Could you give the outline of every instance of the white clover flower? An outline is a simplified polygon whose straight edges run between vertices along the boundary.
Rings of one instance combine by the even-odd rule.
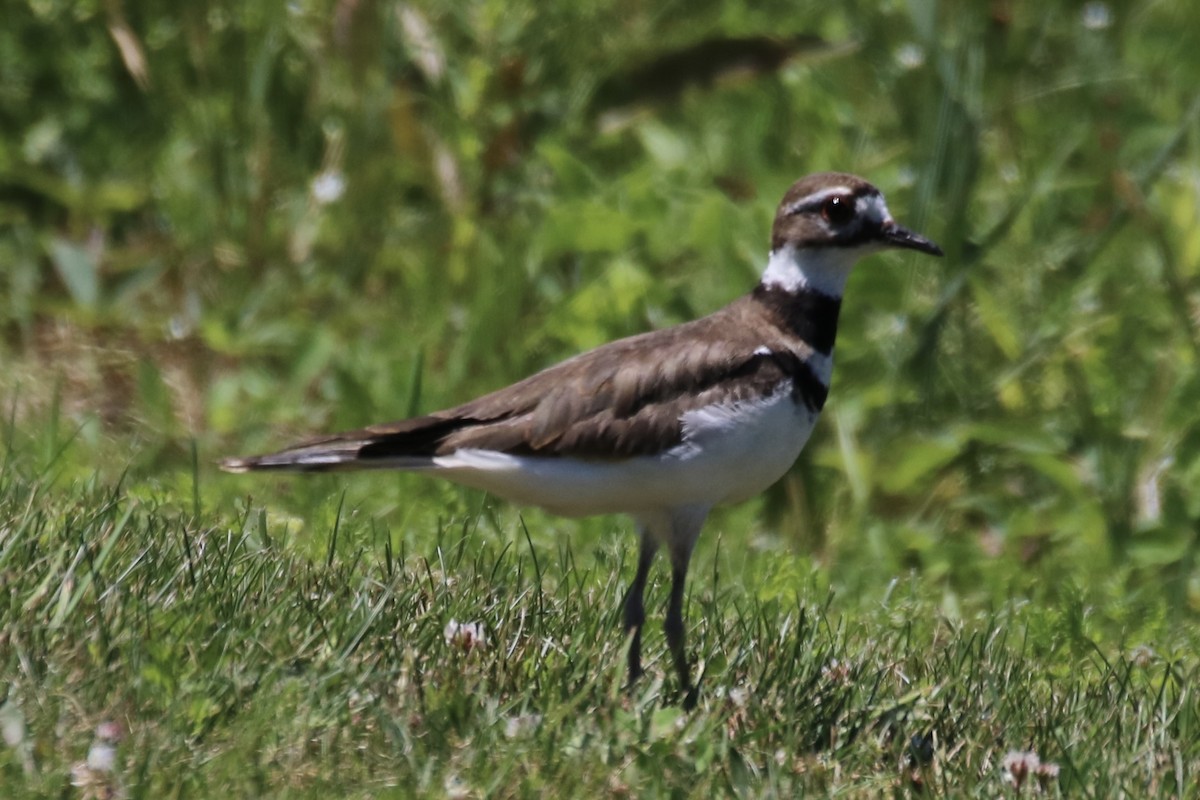
[[[1035,751],[1013,751],[1006,753],[1002,761],[1002,772],[1004,780],[1019,791],[1031,776],[1035,779],[1037,788],[1045,790],[1051,780],[1057,779],[1060,770],[1059,765],[1053,762],[1043,762]]]
[[[505,737],[511,740],[525,735],[531,733],[540,726],[542,719],[541,714],[531,713],[509,717],[506,721],[505,726]]]
[[[311,183],[311,190],[314,200],[320,205],[327,205],[337,201],[343,196],[346,188],[346,181],[344,175],[338,170],[327,170],[318,174]]]
[[[89,769],[95,772],[112,772],[116,764],[116,749],[112,744],[102,741],[97,741],[92,744],[89,749],[86,762]]]
[[[1095,0],[1085,5],[1082,12],[1082,23],[1085,28],[1091,30],[1101,30],[1110,27],[1112,23],[1112,15],[1111,10],[1107,3]]]
[[[915,69],[921,66],[925,63],[925,52],[920,46],[914,43],[908,43],[898,48],[895,52],[895,58],[897,63],[903,68],[909,70]]]
[[[447,644],[458,647],[464,651],[469,652],[475,649],[486,649],[488,645],[484,624],[477,622],[467,622],[461,623],[452,618],[446,625],[443,631],[444,638]]]

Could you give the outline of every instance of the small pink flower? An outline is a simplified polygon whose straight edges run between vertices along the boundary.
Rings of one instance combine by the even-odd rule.
[[[123,738],[124,734],[123,728],[119,723],[112,721],[105,721],[98,724],[95,733],[96,738],[108,742],[118,742]]]

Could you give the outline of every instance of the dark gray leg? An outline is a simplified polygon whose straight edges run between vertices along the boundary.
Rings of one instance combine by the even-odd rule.
[[[672,583],[669,603],[664,628],[667,640],[684,695],[683,708],[690,711],[696,704],[699,690],[692,684],[685,646],[685,628],[683,609],[688,568],[693,548],[707,513],[707,509],[691,508],[681,510],[673,515],[671,537],[668,544],[672,567]]]
[[[634,579],[627,592],[624,602],[624,624],[627,636],[631,630],[633,634],[628,653],[629,682],[631,686],[642,673],[641,660],[641,633],[645,618],[643,599],[649,572],[658,548],[658,541],[642,530],[637,570]]]
[[[667,641],[673,657],[675,668],[679,677],[681,689],[684,693],[684,709],[689,710],[695,706],[697,694],[691,683],[689,665],[687,659],[685,644],[685,625],[683,617],[683,602],[685,593],[687,569],[687,558],[680,561],[675,559],[672,552],[672,582],[670,598],[664,626]]]

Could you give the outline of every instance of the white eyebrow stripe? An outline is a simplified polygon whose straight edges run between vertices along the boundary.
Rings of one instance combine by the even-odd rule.
[[[838,196],[853,195],[853,191],[849,187],[843,186],[834,186],[815,192],[800,199],[789,205],[786,210],[788,214],[794,213],[803,208],[811,206],[815,206],[834,196]]]

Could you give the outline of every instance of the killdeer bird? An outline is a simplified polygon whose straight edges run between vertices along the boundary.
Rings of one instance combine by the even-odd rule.
[[[426,473],[569,517],[622,512],[633,516],[640,533],[639,563],[624,602],[624,625],[630,638],[628,668],[631,684],[641,673],[641,632],[645,619],[643,596],[650,568],[660,548],[668,553],[673,575],[664,631],[688,708],[697,700],[685,652],[684,591],[690,557],[706,517],[714,505],[740,502],[764,490],[786,472],[801,452],[827,399],[841,296],[853,265],[862,257],[886,248],[907,248],[940,257],[939,246],[893,221],[880,191],[863,179],[849,174],[823,173],[802,178],[787,191],[775,215],[768,264],[756,289],[703,319],[616,341],[559,363],[517,383],[454,408],[411,419],[318,438],[271,454],[224,460],[227,471],[395,469]]]

